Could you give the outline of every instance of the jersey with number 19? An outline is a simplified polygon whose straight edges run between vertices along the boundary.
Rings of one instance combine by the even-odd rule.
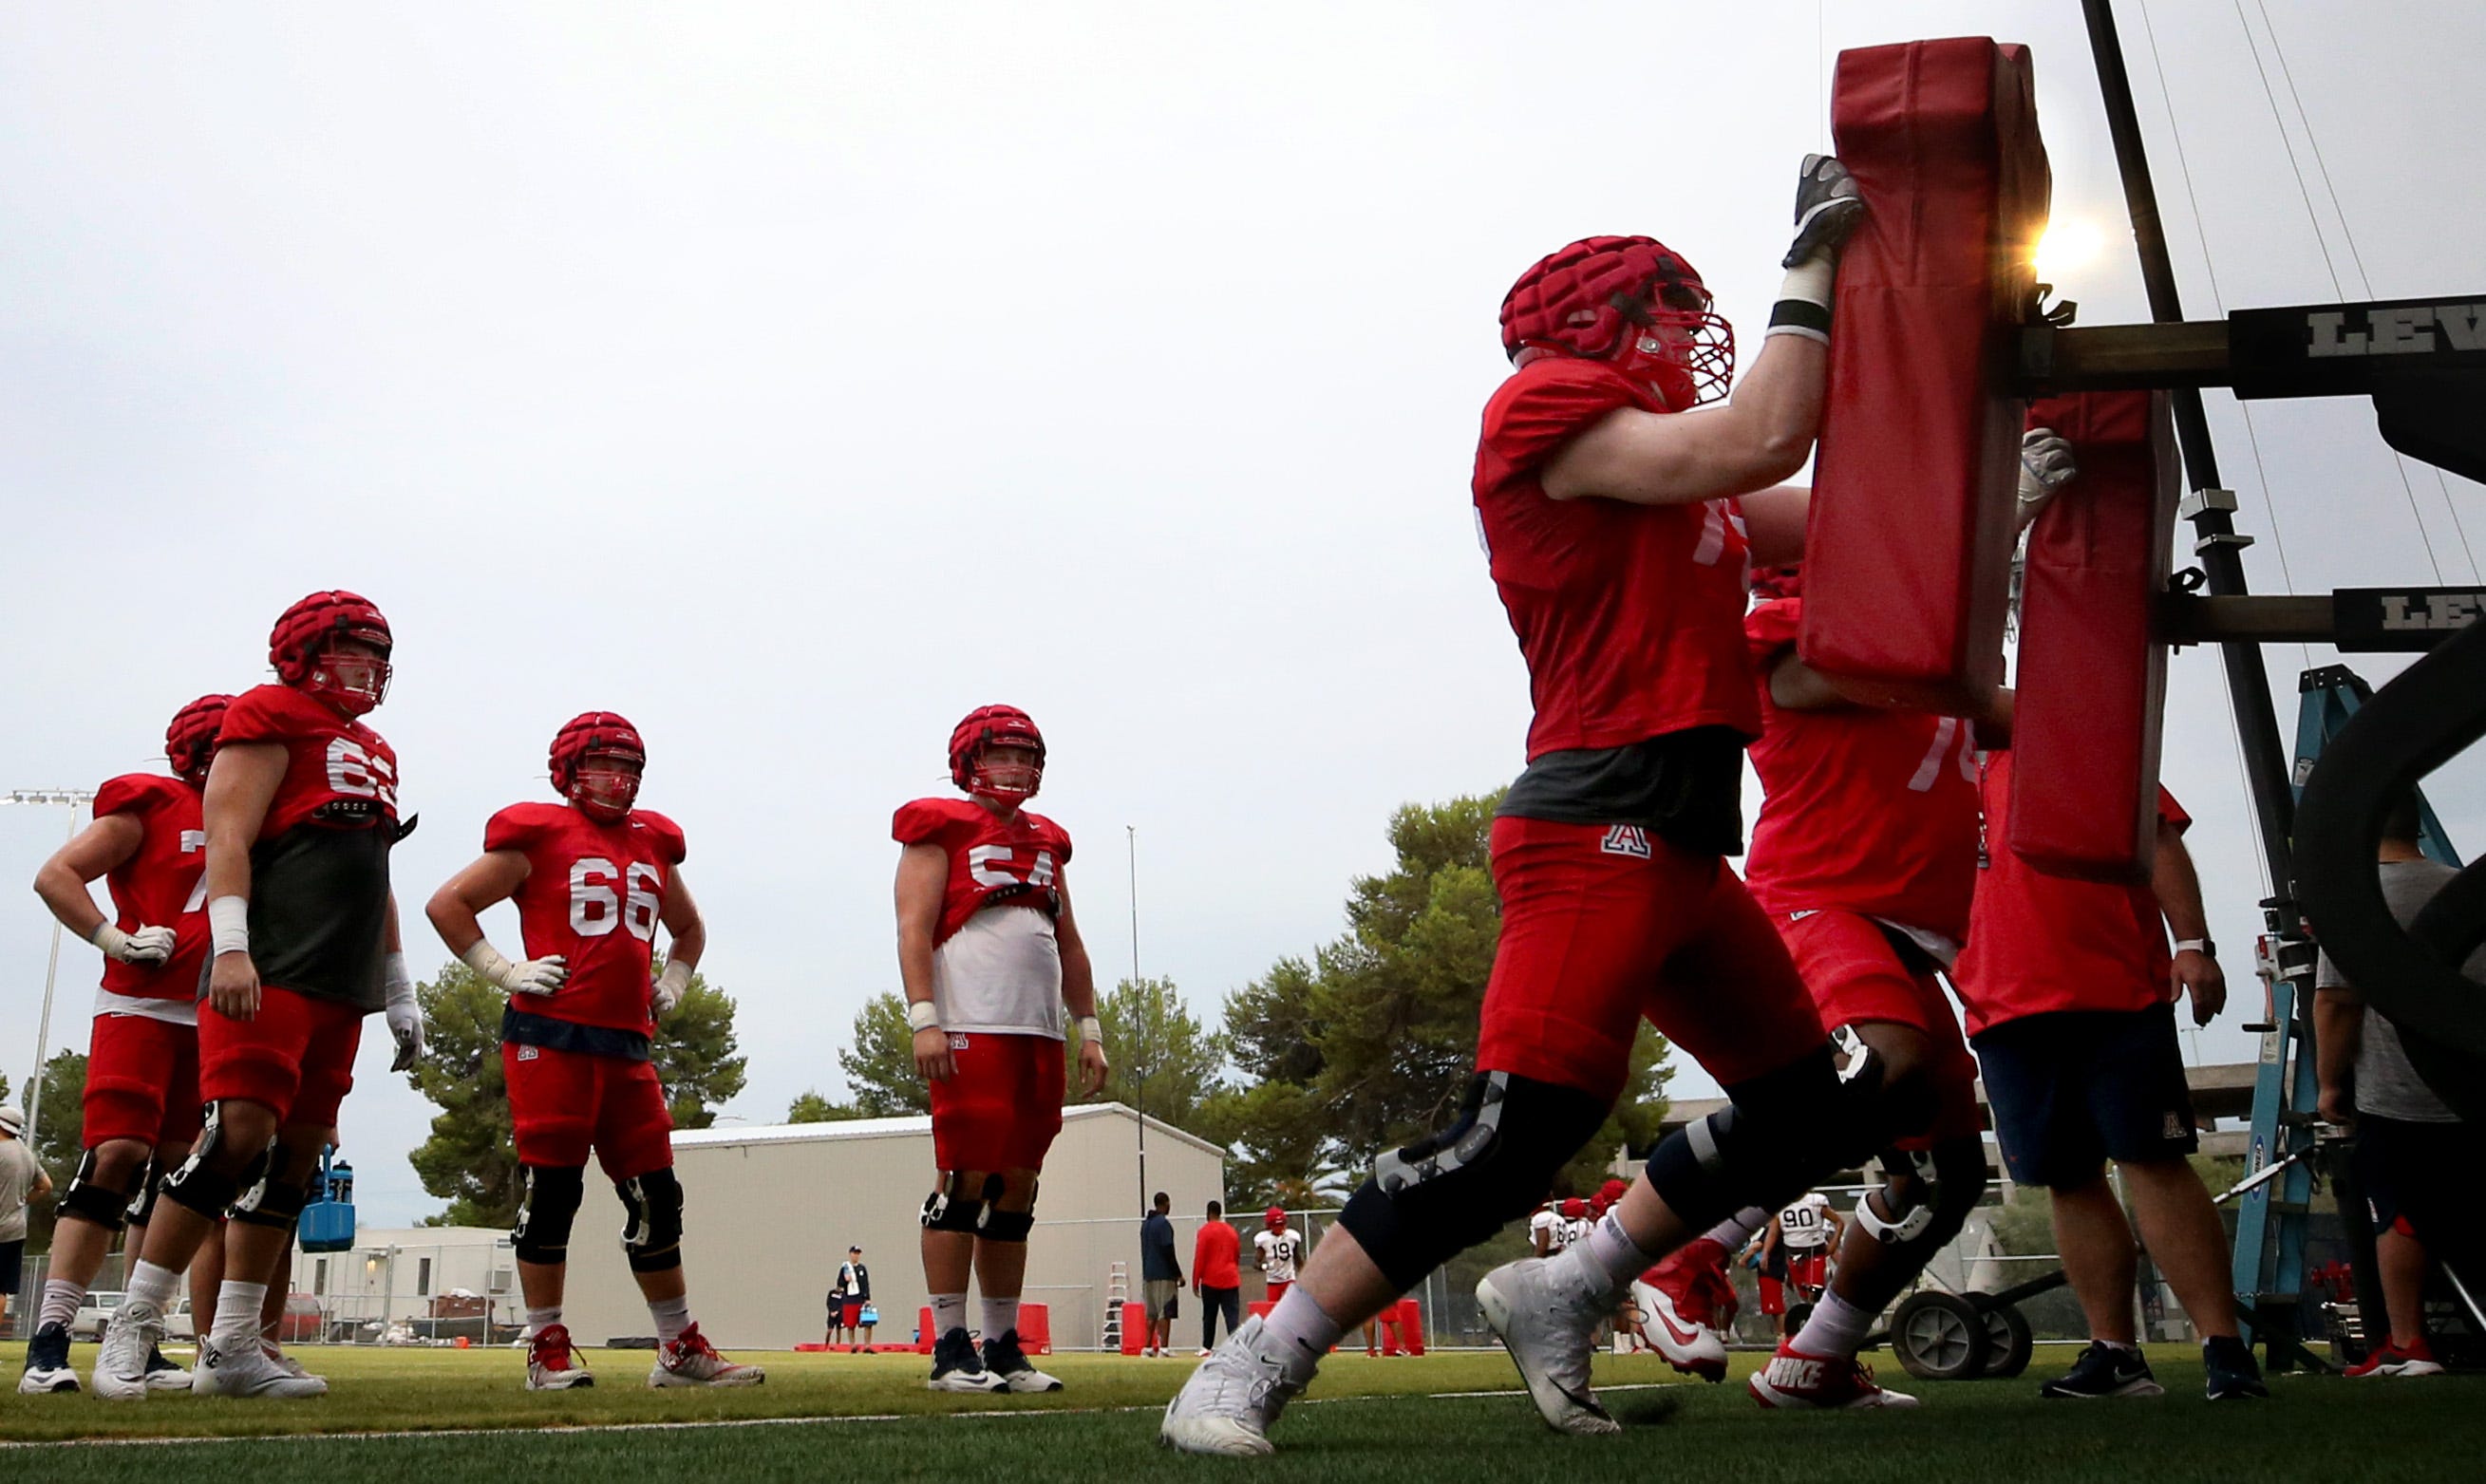
[[[653,1028],[650,1015],[653,944],[671,871],[687,856],[682,829],[662,814],[641,809],[611,824],[597,822],[570,805],[536,802],[512,805],[492,816],[485,829],[484,850],[524,854],[530,870],[514,895],[527,957],[564,956],[568,976],[551,996],[515,996],[511,1006],[531,1016],[637,1036],[641,1058]]]
[[[1065,831],[1048,818],[1022,810],[1003,818],[971,799],[928,798],[902,805],[894,817],[893,837],[903,844],[935,843],[945,851],[949,868],[934,945],[934,1003],[942,1027],[950,1031],[1022,1034],[1065,1039],[1060,952],[1054,925],[1061,909],[1060,869],[1070,859],[1072,844]]]

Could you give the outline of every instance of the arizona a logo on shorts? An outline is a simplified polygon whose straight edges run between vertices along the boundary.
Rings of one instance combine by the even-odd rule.
[[[952,1032],[949,1037],[950,1048],[953,1051],[959,1051],[967,1049],[969,1045],[969,1036],[963,1032]]]
[[[2185,1139],[2188,1129],[2186,1120],[2180,1113],[2169,1111],[2165,1113],[2161,1138],[2170,1141],[2176,1141]]]
[[[523,1062],[538,1059],[539,1055],[539,1047],[523,1044],[518,1047],[516,1059]]]
[[[1644,830],[1638,826],[1617,824],[1609,828],[1600,846],[1603,853],[1621,855],[1645,860],[1651,858],[1652,852]]]

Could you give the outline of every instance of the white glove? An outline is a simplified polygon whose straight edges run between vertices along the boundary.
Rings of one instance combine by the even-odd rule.
[[[566,977],[566,957],[548,954],[545,958],[513,962],[494,948],[486,940],[481,938],[459,956],[479,976],[511,993],[549,996],[565,985]]]
[[[2018,482],[2018,524],[2024,530],[2077,474],[2077,459],[2070,442],[2049,428],[2030,428],[2024,433]]]
[[[173,928],[143,924],[133,932],[124,933],[108,921],[99,924],[90,939],[108,958],[144,967],[160,965],[169,959],[176,946],[177,934]]]
[[[391,1072],[407,1071],[420,1059],[425,1049],[424,1025],[414,986],[401,952],[392,952],[387,957],[384,974],[385,1020],[396,1044],[396,1055],[390,1066]]]
[[[669,961],[664,972],[654,982],[651,992],[650,1006],[654,1016],[660,1019],[677,1009],[693,972],[689,964],[679,961]]]

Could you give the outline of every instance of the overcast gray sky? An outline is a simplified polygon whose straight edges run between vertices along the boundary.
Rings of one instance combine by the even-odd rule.
[[[726,1112],[767,1123],[802,1089],[840,1087],[834,1058],[863,999],[896,984],[888,897],[895,805],[947,787],[941,751],[957,716],[991,700],[1028,706],[1053,744],[1043,803],[1081,847],[1067,875],[1103,975],[1129,971],[1125,827],[1138,836],[1140,959],[1212,1020],[1226,992],[1338,932],[1348,877],[1386,866],[1390,810],[1506,783],[1522,759],[1525,675],[1474,539],[1467,488],[1478,408],[1503,374],[1495,307],[1521,267],[1588,233],[1652,232],[1699,263],[1756,349],[1800,154],[1824,143],[1824,61],[1843,46],[1978,32],[2033,45],[2059,220],[2085,225],[2102,250],[2058,276],[2091,324],[2144,318],[2077,5],[1628,5],[0,7],[0,694],[11,705],[0,788],[72,785],[155,765],[163,722],[194,694],[259,683],[272,616],[307,590],[344,585],[379,601],[400,634],[398,688],[378,714],[424,826],[396,856],[414,964],[445,961],[418,903],[475,850],[490,811],[537,796],[553,728],[591,706],[628,713],[652,748],[645,802],[681,820],[713,940],[704,970],[738,1000],[751,1086]],[[2161,4],[2149,15],[2200,209],[2196,228],[2141,9],[2120,10],[2190,311],[2235,306],[2363,298],[2340,212],[2376,298],[2479,289],[2486,206],[2451,161],[2477,157],[2486,13],[2472,4]],[[2448,582],[2475,576],[2450,510],[2486,540],[2479,491],[2409,465],[2416,512],[2362,402],[2259,404],[2251,429],[2221,394],[2211,407],[2257,587],[2279,590],[2279,535],[2296,590],[2432,579],[2420,521]],[[2188,653],[2174,664],[2166,777],[2186,803],[2230,975],[2247,977],[2261,886],[2215,659]],[[62,836],[61,811],[0,810],[0,1065],[20,1085],[32,1057],[49,919],[22,885]],[[369,1223],[434,1211],[403,1159],[429,1117],[370,1037],[344,1122]],[[97,960],[67,943],[52,1044],[83,1045]],[[2439,798],[2461,839],[2486,838],[2486,789],[2472,767]],[[2275,29],[2340,204],[2334,212],[2268,39]],[[2309,217],[2246,37],[2249,24],[2315,201]],[[2270,652],[2286,728],[2304,655]],[[2251,1055],[2226,1027],[2199,1037],[2208,1059]]]

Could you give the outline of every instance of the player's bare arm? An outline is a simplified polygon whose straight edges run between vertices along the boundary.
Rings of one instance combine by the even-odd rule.
[[[949,1079],[954,1069],[946,1032],[933,1020],[933,961],[936,934],[949,867],[946,851],[937,843],[923,840],[903,847],[895,885],[899,970],[911,1023],[922,1021],[913,1033],[913,1055],[919,1073],[933,1082]]]
[[[2202,948],[2179,947],[2173,957],[2172,976],[2168,991],[2170,1001],[2179,994],[2190,994],[2196,1025],[2206,1025],[2222,1011],[2227,994],[2223,971],[2205,948],[2210,942],[2197,872],[2176,826],[2160,820],[2153,863],[2153,890],[2176,944],[2199,944]]]
[[[98,941],[98,929],[111,924],[111,919],[95,905],[88,885],[132,859],[144,842],[144,826],[134,814],[113,813],[98,817],[48,859],[37,873],[33,888],[58,921],[72,932],[103,948],[108,955],[133,962],[159,963],[170,954],[171,928],[151,929],[165,935],[165,946],[148,958],[114,952],[110,937]],[[134,947],[137,934],[125,935]]]
[[[516,850],[487,851],[442,885],[426,903],[426,915],[446,946],[483,978],[511,993],[548,995],[558,990],[567,977],[564,956],[552,954],[541,960],[512,961],[487,941],[480,922],[480,914],[513,895],[532,872],[526,853]]]
[[[1110,1063],[1103,1043],[1097,1015],[1092,965],[1073,917],[1065,877],[1056,877],[1060,906],[1055,927],[1062,966],[1063,1003],[1078,1030],[1082,1098],[1093,1095],[1103,1086],[1110,1073]]]
[[[2319,1112],[2324,1119],[2338,1128],[2354,1127],[2353,1070],[2362,1044],[2364,1014],[2362,997],[2351,986],[2342,984],[2318,986],[2314,999],[2314,1025],[2319,1081]]]
[[[1818,430],[1827,369],[1827,344],[1792,336],[1771,337],[1727,403],[1682,413],[1655,413],[1633,407],[1618,408],[1569,442],[1546,466],[1542,488],[1553,499],[1602,498],[1650,505],[1689,504],[1753,493],[1780,483],[1803,469]]]
[[[706,932],[704,918],[677,866],[669,874],[666,891],[659,907],[659,918],[669,934],[665,971],[657,977],[651,992],[651,1008],[659,1019],[677,1007],[705,949]]]
[[[205,881],[214,951],[209,979],[209,1001],[219,1012],[238,1020],[254,1019],[260,1003],[260,978],[248,948],[248,904],[252,884],[250,854],[289,763],[286,747],[276,743],[248,743],[220,748],[210,767],[203,798],[203,825],[207,837]]]

